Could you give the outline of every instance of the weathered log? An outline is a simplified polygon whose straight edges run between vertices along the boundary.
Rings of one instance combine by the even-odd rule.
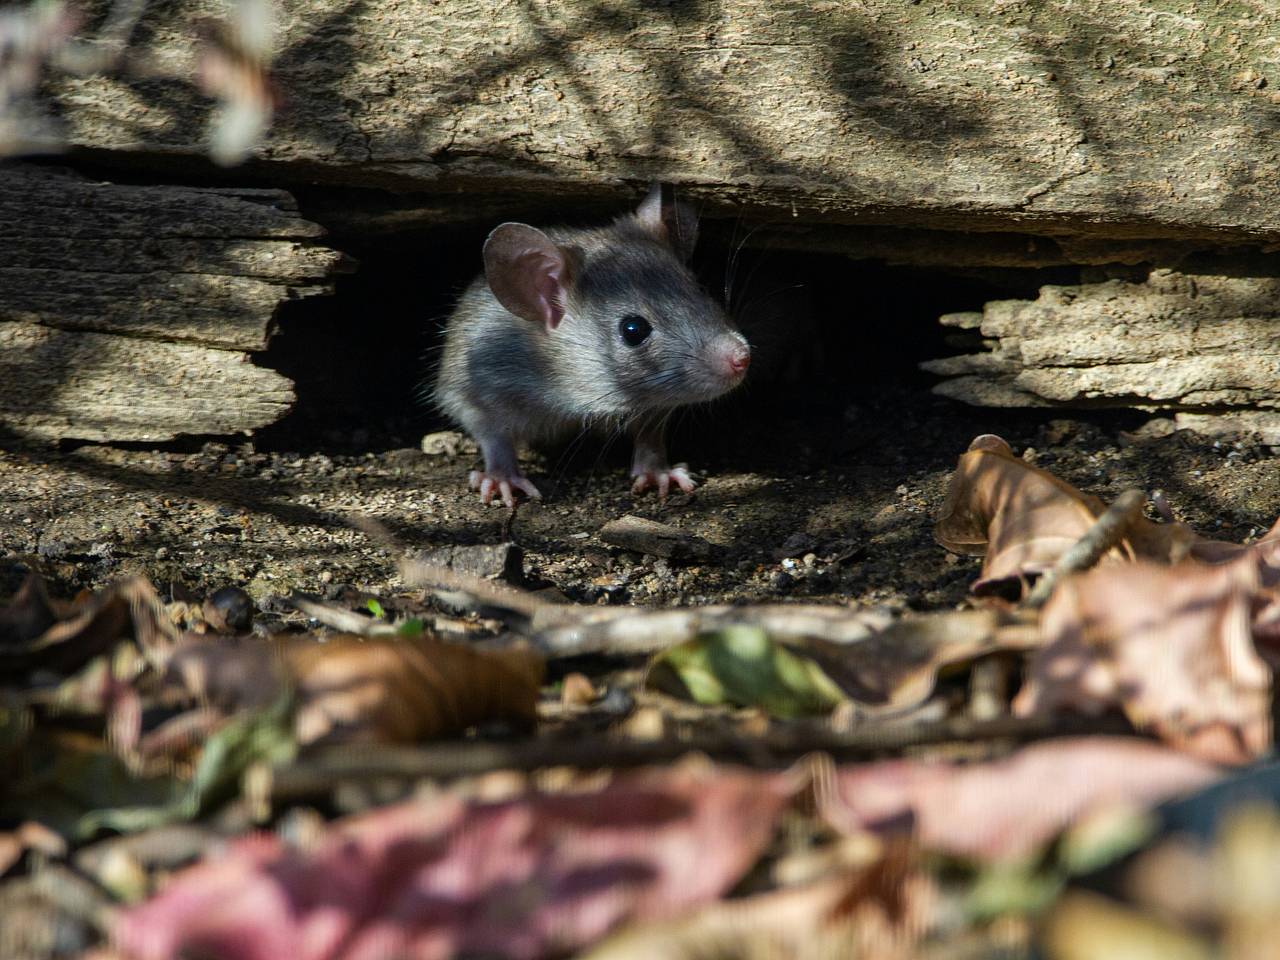
[[[1070,286],[1045,286],[1036,301],[994,301],[980,314],[951,314],[941,318],[945,325],[979,330],[988,339],[989,352],[925,362],[923,368],[950,378],[935,387],[938,393],[982,406],[1131,406],[1178,411],[1188,427],[1222,429],[1211,418],[1253,411],[1236,421],[1240,428],[1280,438],[1280,411],[1280,391],[1280,262],[1257,258],[1247,261],[1221,260],[1210,265],[1155,269],[1141,282],[1113,279]]]
[[[284,301],[331,290],[330,274],[346,265],[342,254],[315,244],[323,229],[300,218],[291,195],[279,190],[207,189],[98,183],[59,170],[23,165],[0,166],[0,425],[12,432],[46,439],[165,440],[180,434],[220,434],[250,430],[276,420],[292,407],[292,383],[276,372],[253,366],[246,352],[264,350],[273,331],[277,309]]]
[[[960,0],[871,0],[849,5],[737,0],[713,4],[528,0],[410,0],[369,9],[351,0],[300,0],[284,6],[274,74],[288,101],[258,154],[275,176],[432,192],[503,192],[562,205],[565,192],[614,203],[655,177],[676,181],[706,203],[707,213],[803,223],[872,224],[1112,238],[1198,238],[1219,242],[1280,237],[1280,147],[1274,135],[1280,87],[1270,66],[1280,34],[1280,12],[1257,5],[1185,5],[1177,9],[1089,0],[974,5]],[[148,66],[105,77],[56,77],[49,86],[70,143],[99,150],[184,158],[204,153],[211,103],[189,83],[196,72],[195,17],[224,14],[221,2],[157,0],[146,10],[129,63]]]
[[[161,441],[182,434],[228,434],[271,423],[290,409],[294,398],[291,382],[276,372],[254,366],[244,354],[204,347],[0,321],[0,424],[29,436],[52,439]]]

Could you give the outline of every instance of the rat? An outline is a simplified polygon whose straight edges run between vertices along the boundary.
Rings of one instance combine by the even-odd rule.
[[[538,229],[525,223],[505,222],[490,233],[483,247],[484,272],[465,290],[448,320],[444,350],[434,392],[436,404],[478,442],[485,464],[468,479],[486,505],[497,495],[512,507],[518,492],[540,500],[541,494],[519,467],[516,450],[524,444],[550,441],[592,428],[626,430],[634,436],[633,493],[652,488],[664,499],[673,484],[688,494],[697,486],[683,465],[668,465],[664,427],[674,409],[715,399],[741,384],[751,361],[751,348],[720,307],[700,286],[687,264],[697,239],[697,214],[665,185],[655,184],[636,210],[603,227]]]

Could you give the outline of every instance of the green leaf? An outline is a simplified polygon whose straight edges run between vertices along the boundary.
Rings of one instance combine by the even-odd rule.
[[[1058,869],[1026,862],[988,865],[980,869],[965,899],[968,914],[976,920],[984,921],[1008,914],[1023,915],[1035,914],[1049,906],[1061,892],[1066,878]]]
[[[366,607],[375,618],[382,620],[386,619],[386,612],[378,600],[374,598],[370,598],[366,600]]]
[[[687,696],[704,705],[731,704],[760,707],[772,716],[785,718],[828,713],[846,699],[844,694],[813,661],[770,639],[763,629],[747,626],[733,626],[697,637],[660,654],[654,661],[650,681],[661,686],[664,673],[674,674]]]
[[[79,820],[76,833],[85,838],[102,828],[131,832],[180,821],[191,820],[238,792],[243,773],[255,763],[280,764],[293,759],[297,747],[292,728],[292,694],[284,694],[267,710],[242,714],[229,720],[207,741],[202,751],[192,779],[182,796],[171,803],[157,806],[121,807],[90,812]]]
[[[1088,873],[1102,868],[1139,848],[1153,836],[1158,827],[1158,818],[1149,811],[1127,806],[1110,806],[1080,820],[1067,829],[1060,839],[1057,854],[1066,871],[1073,875]]]
[[[396,630],[397,634],[404,637],[414,638],[422,636],[426,631],[426,626],[423,620],[416,618],[410,618],[397,625]]]

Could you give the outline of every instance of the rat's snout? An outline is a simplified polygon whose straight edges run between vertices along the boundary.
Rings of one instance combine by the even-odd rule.
[[[750,364],[751,356],[750,347],[741,335],[734,333],[718,338],[713,347],[713,357],[717,369],[726,379],[737,380],[745,374]]]

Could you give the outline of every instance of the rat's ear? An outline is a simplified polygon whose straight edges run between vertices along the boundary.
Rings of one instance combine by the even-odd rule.
[[[564,314],[565,291],[568,281],[568,264],[565,255],[546,234],[535,228],[521,223],[507,222],[495,228],[486,240],[483,251],[486,281],[498,302],[511,313],[523,319],[542,324],[551,330],[558,325]]]
[[[680,259],[687,261],[693,253],[698,233],[698,216],[690,206],[675,199],[674,190],[670,185],[655,183],[636,211],[636,219],[655,237],[671,246]]]

